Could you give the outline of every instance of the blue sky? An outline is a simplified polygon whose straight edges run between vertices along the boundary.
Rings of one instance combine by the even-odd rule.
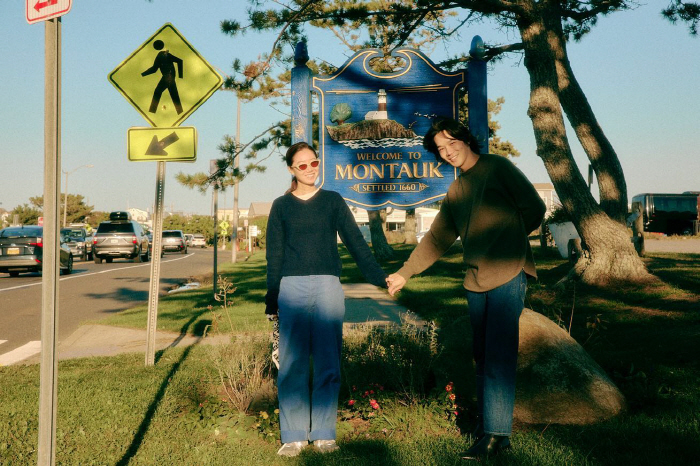
[[[243,19],[247,2],[226,0],[122,0],[118,2],[74,1],[72,10],[63,18],[62,167],[66,172],[90,163],[95,167],[78,169],[68,177],[69,193],[84,195],[96,209],[108,211],[136,207],[146,209],[152,206],[155,196],[156,163],[127,161],[126,138],[128,127],[148,125],[109,82],[106,75],[165,23],[170,21],[210,64],[227,73],[234,58],[250,60],[267,51],[275,38],[270,34],[230,38],[219,31],[221,19]],[[671,25],[658,14],[662,5],[657,2],[604,18],[582,42],[568,44],[572,67],[600,123],[617,152],[626,175],[629,196],[643,192],[678,192],[700,189],[700,130],[700,95],[697,84],[700,79],[700,39],[690,37],[683,25]],[[24,1],[6,0],[0,3],[3,28],[0,38],[0,84],[0,126],[2,133],[0,148],[0,207],[10,210],[43,192],[43,137],[44,23],[28,25],[24,18]],[[209,160],[220,155],[217,148],[225,134],[235,134],[235,96],[220,90],[182,124],[196,127],[199,135],[198,160],[194,163],[167,163],[165,199],[166,208],[205,215],[211,211],[211,196],[179,186],[173,176],[178,172],[207,171]],[[532,182],[549,182],[542,162],[535,154],[535,143],[531,123],[526,113],[529,96],[529,78],[518,58],[508,59],[489,68],[488,97],[505,97],[505,104],[497,119],[502,127],[499,136],[514,143],[522,155],[514,160]],[[271,201],[285,191],[289,176],[278,156],[267,159],[268,172],[249,176],[240,186],[240,204],[242,208],[254,201]],[[243,104],[241,123],[244,142],[283,116],[265,101]],[[312,34],[309,48],[311,57],[342,66],[349,53],[331,37]],[[462,31],[462,39],[446,46],[452,53],[468,49],[472,36],[479,33],[489,43],[507,43],[518,38],[484,23]],[[572,133],[568,134],[578,163],[585,174],[588,162]],[[444,46],[437,46],[431,56],[436,63],[448,56]],[[220,204],[231,208],[232,194],[220,195]]]

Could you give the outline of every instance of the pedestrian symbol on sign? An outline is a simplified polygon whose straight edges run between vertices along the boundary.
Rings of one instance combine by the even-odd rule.
[[[162,76],[155,89],[149,109],[149,113],[156,113],[159,102],[163,91],[167,89],[170,95],[176,110],[180,115],[183,111],[177,87],[175,71],[175,65],[177,65],[177,77],[183,80],[183,61],[179,58],[171,54],[168,49],[162,50],[165,43],[161,40],[156,40],[153,44],[153,48],[159,51],[152,66],[140,74],[143,78],[160,70]]]
[[[118,90],[154,128],[168,128],[177,127],[219,88],[223,82],[222,78],[214,69],[171,24],[166,23],[109,74],[109,80]]]

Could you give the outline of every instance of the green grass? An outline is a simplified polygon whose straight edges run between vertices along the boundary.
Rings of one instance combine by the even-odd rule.
[[[235,285],[236,289],[229,297],[231,313],[235,318],[230,321],[234,324],[232,329],[228,319],[222,316],[217,302],[213,298],[213,290],[211,277],[201,277],[202,287],[197,290],[172,294],[159,297],[157,325],[159,330],[191,334],[201,336],[207,327],[215,320],[212,311],[220,316],[219,323],[221,332],[256,332],[267,331],[268,325],[264,315],[264,298],[266,291],[266,265],[264,252],[250,255],[248,260],[236,263],[223,263],[218,268],[219,274]],[[145,329],[147,325],[148,304],[143,305],[115,314],[95,322],[100,324]]]
[[[261,417],[258,412],[273,413],[269,400],[259,400],[247,415],[241,415],[224,402],[209,349],[202,346],[159,352],[156,367],[144,368],[142,354],[62,361],[59,365],[58,397],[57,464],[179,464],[422,465],[461,465],[457,453],[469,445],[470,437],[460,435],[458,425],[469,429],[473,404],[468,344],[469,325],[461,283],[463,274],[459,251],[454,250],[422,275],[411,280],[398,299],[409,308],[439,325],[439,354],[430,356],[424,335],[411,338],[380,332],[367,336],[347,335],[338,427],[341,452],[323,456],[307,449],[298,459],[286,460],[275,456],[277,445],[261,436],[278,430],[278,425]],[[578,284],[563,288],[554,286],[569,268],[554,252],[535,249],[540,281],[529,285],[527,305],[567,327],[572,321],[571,332],[620,387],[628,400],[628,411],[613,419],[590,426],[515,426],[512,451],[489,462],[496,465],[680,465],[699,464],[700,451],[700,254],[650,254],[645,260],[650,270],[664,281],[653,285],[603,291]],[[265,267],[264,254],[256,254],[248,261],[222,267],[222,272],[237,288],[229,309],[230,323],[212,297],[211,284],[195,291],[163,297],[159,306],[159,328],[199,335],[214,320],[224,332],[267,334],[270,325],[264,320]],[[36,464],[39,366],[0,367],[0,464],[19,465]],[[145,329],[146,306],[127,311],[99,322]],[[444,383],[454,381],[464,413],[458,422],[446,418]],[[400,245],[395,258],[382,265],[389,272],[396,270],[413,248]],[[343,281],[362,281],[362,276],[345,253]],[[374,387],[381,410],[373,412],[360,392]],[[349,399],[358,401],[354,409],[346,408]]]

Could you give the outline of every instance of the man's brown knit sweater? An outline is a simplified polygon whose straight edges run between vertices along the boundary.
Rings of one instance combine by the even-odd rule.
[[[545,211],[544,203],[533,186],[519,169],[504,157],[490,154],[482,154],[475,165],[462,174],[450,186],[439,212],[430,229],[398,273],[406,279],[425,270],[447,251],[459,235],[462,239],[463,258],[466,269],[464,287],[470,291],[479,292],[488,291],[509,281],[522,270],[532,277],[536,277],[535,267],[527,235],[541,224]]]

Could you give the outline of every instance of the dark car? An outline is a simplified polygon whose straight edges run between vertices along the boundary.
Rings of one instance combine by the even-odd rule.
[[[42,272],[43,244],[43,226],[26,226],[10,227],[0,230],[0,273],[9,273],[11,277],[16,277],[22,272]],[[65,241],[65,237],[61,236],[59,262],[61,274],[70,274],[73,270],[73,256]]]
[[[162,251],[169,251],[182,252],[183,254],[187,254],[187,245],[186,240],[182,231],[180,230],[164,230],[162,234]]]
[[[100,223],[93,240],[93,258],[95,263],[99,264],[104,260],[110,264],[114,258],[122,258],[131,259],[135,262],[150,261],[150,250],[147,236],[139,223],[132,220],[127,212],[112,212],[109,220]]]
[[[74,257],[80,257],[83,261],[92,260],[92,250],[93,238],[87,234],[86,229],[81,227],[69,227],[61,230],[61,234],[67,239],[67,244],[71,251]]]
[[[151,231],[148,231],[146,234],[149,243],[149,247],[151,258],[153,255],[153,235]],[[161,246],[161,255],[159,256],[163,257],[163,250]]]

